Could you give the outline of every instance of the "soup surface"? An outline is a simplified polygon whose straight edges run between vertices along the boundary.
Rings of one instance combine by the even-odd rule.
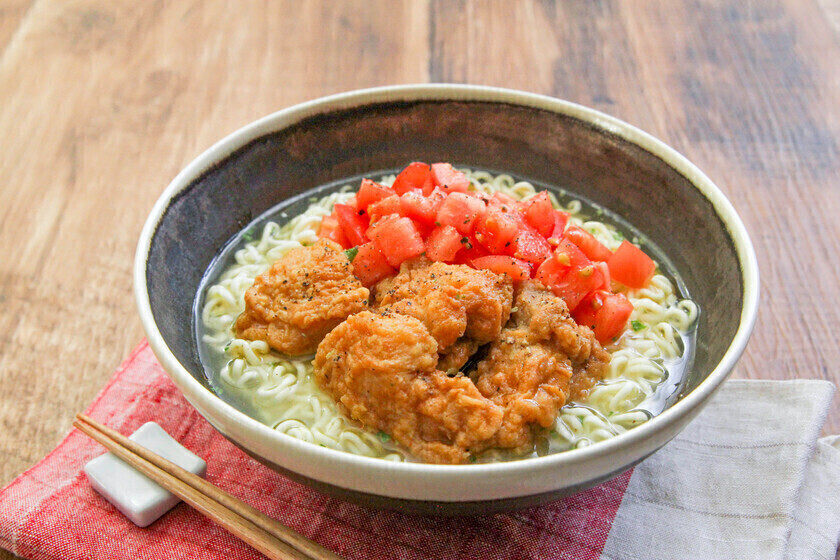
[[[315,244],[321,236],[330,236],[329,227],[342,231],[335,218],[343,207],[355,207],[358,183],[343,185],[327,185],[312,192],[310,196],[284,203],[261,216],[231,240],[208,270],[195,301],[195,322],[200,356],[212,388],[227,402],[279,431],[314,444],[363,455],[397,461],[416,460],[393,441],[387,432],[367,430],[345,415],[330,395],[319,387],[313,374],[313,354],[291,358],[272,349],[266,341],[238,337],[235,323],[245,310],[245,294],[257,278],[292,249]],[[566,192],[549,188],[544,195],[533,185],[506,175],[463,169],[466,190],[502,200],[531,201],[531,208],[543,202],[562,218],[562,239],[570,238],[586,250],[584,234],[573,231],[578,229],[595,238],[611,259],[628,239],[656,261],[655,273],[644,279],[644,287],[631,288],[613,279],[604,293],[621,294],[633,307],[616,332],[596,324],[595,333],[611,357],[603,379],[586,392],[585,397],[565,403],[550,426],[539,431],[533,446],[525,453],[493,448],[469,456],[471,462],[495,461],[546,454],[584,446],[613,437],[659,414],[676,394],[693,354],[694,332],[698,309],[679,287],[679,279],[661,253],[623,219]],[[443,242],[433,243],[427,235],[423,255],[441,256],[435,260],[463,259],[476,240],[472,233],[460,237],[452,257]],[[546,281],[551,278],[529,263],[525,248],[512,269],[504,262],[502,270],[513,276],[530,274]],[[564,294],[570,307],[581,305],[571,314],[584,321],[581,310],[589,300]],[[473,255],[480,268],[498,268],[499,262]],[[396,175],[381,176],[378,184],[393,185]],[[364,277],[371,272],[366,267],[360,278],[371,285],[378,277]],[[554,251],[561,238],[549,238]],[[483,245],[492,247],[492,241],[480,237]],[[351,248],[347,257],[357,257],[358,251]],[[434,223],[437,230],[448,224]],[[467,372],[474,363],[460,368]]]

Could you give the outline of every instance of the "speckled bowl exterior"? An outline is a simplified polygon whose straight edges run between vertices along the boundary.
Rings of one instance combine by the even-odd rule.
[[[261,462],[319,490],[365,505],[441,515],[485,513],[539,504],[581,490],[620,474],[668,442],[697,414],[731,372],[745,348],[756,318],[759,291],[758,268],[749,236],[732,206],[711,180],[679,153],[635,127],[591,109],[548,97],[516,91],[460,85],[421,85],[371,89],[332,96],[286,109],[252,123],[218,142],[186,167],[165,190],[146,222],[135,257],[135,292],[141,318],[154,353],[191,404],[224,436]],[[199,360],[192,321],[192,306],[201,277],[221,247],[254,218],[283,201],[296,197],[305,203],[306,191],[323,184],[396,170],[414,160],[439,161],[508,174],[542,185],[567,189],[622,215],[662,250],[701,309],[694,363],[668,409],[652,420],[624,434],[589,447],[543,457],[499,463],[454,466],[390,462],[352,455],[310,444],[275,431],[225,403],[210,390]]]

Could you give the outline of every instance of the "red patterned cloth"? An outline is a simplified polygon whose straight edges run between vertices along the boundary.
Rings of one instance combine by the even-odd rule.
[[[144,341],[125,362],[85,413],[127,435],[148,421],[156,421],[173,437],[208,462],[207,479],[288,526],[348,559],[388,558],[401,559],[599,559],[631,476],[629,472],[605,484],[552,504],[513,513],[453,519],[414,516],[369,510],[329,498],[290,480],[257,463],[224,439],[192,408],[173,385]],[[136,527],[91,488],[82,469],[86,462],[104,452],[102,447],[75,429],[49,455],[0,492],[0,546],[29,559],[60,560],[91,559],[136,560],[170,558],[218,560],[262,558],[260,554],[182,503],[146,529]]]

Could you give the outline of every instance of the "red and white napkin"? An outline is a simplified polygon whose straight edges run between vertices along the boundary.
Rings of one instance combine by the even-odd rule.
[[[219,435],[180,395],[144,342],[131,354],[86,413],[127,435],[151,419],[208,462],[207,479],[349,560],[374,558],[417,559],[695,559],[699,558],[786,559],[835,558],[840,537],[840,437],[818,439],[834,388],[825,381],[728,381],[698,418],[678,437],[633,470],[607,483],[554,503],[517,512],[455,519],[440,519],[369,510],[332,499],[289,480],[249,458]],[[213,560],[262,558],[259,554],[182,503],[146,529],[136,527],[91,488],[82,470],[85,463],[105,450],[74,429],[49,455],[0,492],[0,546],[25,558],[51,560],[184,558]]]

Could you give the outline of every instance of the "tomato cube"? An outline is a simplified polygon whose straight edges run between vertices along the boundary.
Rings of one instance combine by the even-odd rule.
[[[464,173],[457,170],[449,163],[436,163],[431,165],[431,173],[433,184],[441,188],[448,193],[458,192],[463,193],[468,193],[470,182]]]
[[[558,210],[554,210],[554,225],[552,230],[546,239],[559,241],[559,239],[563,236],[570,216],[569,213]]]
[[[588,327],[594,331],[597,320],[597,313],[603,304],[603,296],[609,292],[601,290],[594,290],[584,297],[572,313],[572,317],[579,325]]]
[[[432,223],[416,220],[412,220],[417,230],[420,234],[422,239],[427,240],[430,235],[437,229],[438,229],[434,223]]]
[[[420,233],[412,220],[408,218],[395,215],[390,215],[382,218],[371,226],[367,231],[367,235],[373,242],[375,246],[384,256],[389,265],[396,268],[405,260],[418,256],[426,249]]]
[[[318,237],[332,240],[340,245],[345,249],[351,248],[351,246],[349,241],[343,232],[335,215],[331,215],[323,217],[318,233]]]
[[[611,278],[607,262],[597,261],[592,263],[597,269],[600,272],[602,281],[600,285],[594,289],[599,290],[597,289],[609,291],[611,290]]]
[[[656,268],[654,261],[639,248],[625,239],[608,261],[609,270],[613,279],[631,288],[643,288],[648,285],[655,272]]]
[[[361,245],[367,241],[365,234],[369,224],[369,221],[363,210],[357,210],[351,206],[342,204],[335,204],[334,208],[334,212],[343,232],[349,241],[351,246]]]
[[[464,264],[472,266],[475,259],[489,255],[489,252],[481,246],[473,236],[468,235],[461,237],[460,241],[462,247],[456,256],[455,262],[458,264]]]
[[[555,224],[555,211],[546,191],[542,191],[524,203],[522,207],[526,222],[539,232],[544,237],[549,237],[554,230]]]
[[[503,254],[519,230],[519,224],[512,212],[503,212],[500,208],[494,207],[490,207],[483,216],[476,223],[475,235],[477,240],[492,254]]]
[[[437,213],[446,198],[446,193],[438,187],[434,187],[433,191],[427,196],[423,196],[422,192],[418,190],[413,190],[406,192],[400,196],[400,214],[418,221],[434,224],[437,218]]]
[[[507,206],[511,209],[517,205],[518,201],[511,196],[504,193],[500,191],[496,191],[491,198],[499,204]]]
[[[606,262],[612,257],[613,253],[608,248],[595,238],[595,236],[578,226],[572,225],[566,231],[564,236],[568,239],[583,251],[590,260]]]
[[[422,189],[427,185],[432,186],[431,172],[431,168],[428,164],[421,162],[413,162],[407,166],[398,174],[393,183],[392,188],[399,196],[413,189]]]
[[[489,255],[487,256],[479,257],[472,260],[472,266],[477,269],[485,269],[490,270],[498,274],[506,274],[512,278],[515,284],[531,277],[532,269],[530,263],[512,257],[500,255]]]
[[[458,252],[462,247],[462,235],[452,226],[446,225],[434,229],[429,236],[426,242],[426,257],[431,260],[437,262],[452,262]]]
[[[396,270],[388,263],[384,256],[375,246],[374,242],[368,242],[357,247],[358,251],[352,261],[354,275],[361,281],[364,286],[369,287],[383,279],[396,274]]]
[[[558,296],[565,300],[570,311],[574,310],[589,293],[604,284],[603,276],[599,269],[589,260],[581,250],[567,239],[563,239],[553,255],[542,263],[536,271],[536,278]]]
[[[617,339],[625,329],[634,308],[631,302],[622,294],[610,294],[605,295],[602,307],[598,312],[594,332],[597,339],[603,344],[611,342]]]
[[[516,258],[527,261],[537,266],[544,262],[552,253],[550,244],[535,229],[525,223],[519,225],[519,229],[507,248],[505,253]]]
[[[485,204],[481,199],[459,192],[455,192],[446,197],[438,210],[436,218],[437,222],[443,225],[451,225],[461,233],[465,235],[471,234],[475,226],[476,220],[483,215],[486,210]]]
[[[368,206],[367,211],[370,217],[371,223],[375,223],[384,216],[400,213],[400,197],[393,195],[373,203]]]
[[[388,197],[396,194],[393,189],[375,182],[369,179],[365,178],[362,182],[356,197],[356,208],[362,210],[366,210],[371,204]]]
[[[573,312],[573,317],[578,324],[590,327],[593,331],[597,340],[602,344],[607,344],[617,339],[625,329],[633,310],[633,304],[622,294],[615,294],[602,290],[597,290],[590,293]]]

